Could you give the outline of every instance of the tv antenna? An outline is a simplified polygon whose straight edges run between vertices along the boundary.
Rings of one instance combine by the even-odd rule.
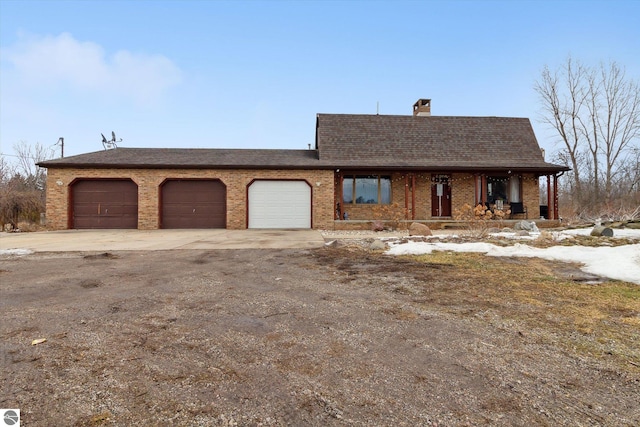
[[[105,136],[101,132],[102,139],[102,143],[105,150],[116,148],[117,148],[117,142],[121,142],[123,138],[121,138],[117,140],[116,137],[115,132],[112,131],[112,138],[111,140],[107,140]]]

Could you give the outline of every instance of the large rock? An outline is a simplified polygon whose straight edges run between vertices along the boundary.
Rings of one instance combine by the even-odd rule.
[[[372,231],[380,232],[385,230],[384,223],[381,221],[377,220],[372,222],[371,227]]]
[[[514,230],[522,230],[530,232],[539,232],[539,230],[535,222],[531,221],[523,221],[525,220],[517,222],[514,226]]]
[[[409,235],[412,236],[432,236],[432,232],[428,226],[420,223],[415,223],[415,222],[410,225],[409,230]]]
[[[386,250],[386,245],[382,240],[376,239],[370,244],[369,248],[372,250]]]

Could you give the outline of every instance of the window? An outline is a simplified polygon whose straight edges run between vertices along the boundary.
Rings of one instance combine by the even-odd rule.
[[[498,200],[506,203],[517,202],[521,202],[521,187],[520,178],[517,176],[487,176],[485,192],[486,196],[486,202],[490,204],[495,204]],[[478,200],[480,204],[481,186],[481,182],[479,178],[476,182],[477,182],[476,192]]]
[[[498,200],[507,201],[507,187],[508,177],[487,176],[487,202],[491,204],[495,203]]]
[[[511,176],[509,182],[509,202],[521,202],[520,189],[520,180],[518,176]]]
[[[391,176],[369,175],[345,175],[343,178],[343,204],[391,204]]]

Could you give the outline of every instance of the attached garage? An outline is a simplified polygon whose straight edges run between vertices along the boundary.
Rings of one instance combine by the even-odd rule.
[[[168,229],[226,228],[226,187],[219,179],[168,179],[161,186],[161,228]]]
[[[311,228],[312,223],[311,216],[312,201],[311,196],[311,186],[304,180],[257,180],[248,185],[248,228]]]
[[[131,179],[80,179],[71,184],[72,223],[70,228],[81,229],[136,229],[138,225],[138,186]]]

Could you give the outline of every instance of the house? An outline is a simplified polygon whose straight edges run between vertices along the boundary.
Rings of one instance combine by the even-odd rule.
[[[170,228],[304,228],[327,229],[358,227],[374,218],[429,222],[451,221],[453,212],[463,206],[481,203],[493,208],[514,209],[531,218],[540,218],[540,177],[546,177],[548,198],[547,215],[549,219],[558,219],[557,177],[569,168],[545,162],[528,118],[430,116],[431,100],[422,99],[414,104],[412,115],[317,114],[315,148],[310,150],[118,148],[41,162],[40,166],[47,168],[47,223],[51,229],[96,228],[130,228],[147,229]]]

